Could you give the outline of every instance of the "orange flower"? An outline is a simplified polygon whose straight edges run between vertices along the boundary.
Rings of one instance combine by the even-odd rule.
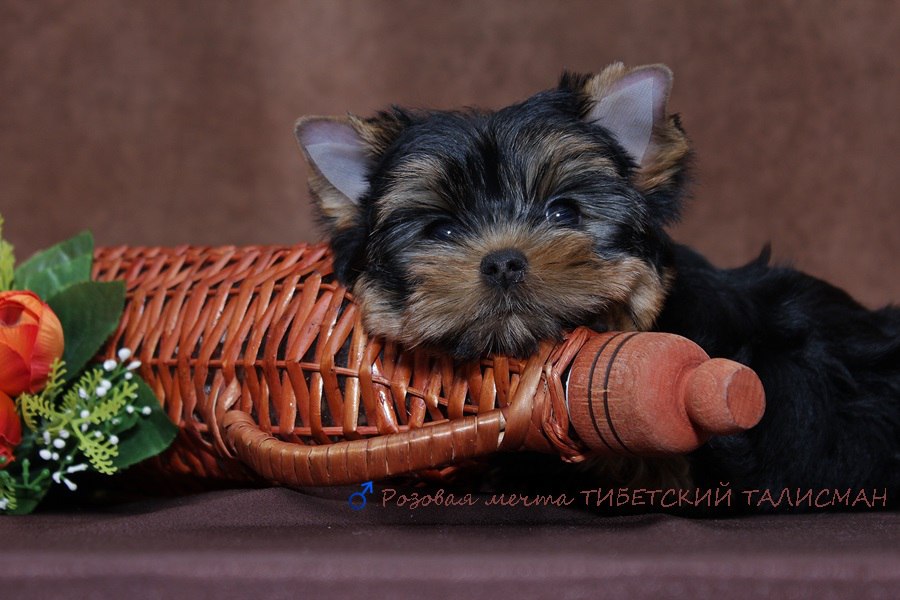
[[[0,293],[0,391],[13,398],[24,391],[35,393],[44,387],[53,361],[62,355],[64,344],[62,327],[57,317],[46,303],[42,302],[38,296],[29,291],[8,291]]]
[[[6,394],[0,392],[0,470],[9,465],[14,459],[14,449],[21,441],[21,423],[13,402]]]

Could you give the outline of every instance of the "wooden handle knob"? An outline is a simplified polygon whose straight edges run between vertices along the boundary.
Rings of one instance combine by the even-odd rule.
[[[723,359],[710,359],[697,367],[689,376],[685,392],[686,396],[685,401],[688,416],[697,427],[711,434],[726,435],[749,429],[758,423],[764,411],[764,392],[761,382],[754,371],[742,364]]]
[[[662,454],[690,452],[700,446],[709,436],[735,433],[753,427],[761,418],[765,404],[763,388],[756,374],[749,368],[725,359],[711,360],[701,348],[687,339],[669,333],[603,333],[587,342],[573,362],[567,387],[567,399],[571,423],[580,439],[595,451],[602,453]]]

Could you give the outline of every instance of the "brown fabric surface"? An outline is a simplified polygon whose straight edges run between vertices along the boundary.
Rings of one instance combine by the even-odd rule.
[[[427,0],[231,1],[6,0],[0,8],[0,206],[9,223],[8,234],[23,256],[86,227],[93,230],[101,244],[198,244],[290,242],[315,238],[305,190],[305,170],[291,132],[295,118],[303,114],[370,113],[393,102],[428,107],[501,106],[553,85],[563,67],[590,72],[620,58],[630,64],[668,62],[676,74],[672,107],[680,113],[697,151],[695,199],[676,235],[726,266],[751,259],[766,241],[774,241],[774,255],[839,284],[872,306],[900,299],[900,238],[900,213],[897,209],[900,87],[896,57],[900,4],[888,2],[690,1],[641,0],[614,2],[518,0],[431,2]]]
[[[345,499],[354,488],[338,488],[306,494],[283,489],[227,491],[78,512],[52,513],[0,519],[0,587],[4,598],[203,598],[248,597],[490,598],[705,597],[720,593],[722,598],[811,597],[895,598],[900,585],[900,513],[821,514],[700,520],[658,515],[600,517],[580,510],[561,508],[487,507],[425,508],[414,511],[371,503],[360,511],[351,511]]]

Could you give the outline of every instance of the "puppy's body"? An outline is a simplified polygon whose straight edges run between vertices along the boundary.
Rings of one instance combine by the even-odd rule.
[[[696,341],[712,356],[735,359],[756,369],[767,391],[767,411],[760,425],[744,435],[714,439],[693,457],[693,478],[700,483],[728,482],[743,489],[867,487],[900,492],[900,311],[890,308],[871,313],[836,288],[790,269],[770,267],[766,256],[740,269],[718,270],[690,249],[673,243],[664,228],[678,217],[689,147],[677,117],[665,113],[672,74],[661,65],[628,70],[618,63],[595,76],[565,75],[557,88],[496,112],[435,112],[395,109],[367,120],[305,119],[298,124],[298,137],[314,169],[311,187],[332,240],[337,276],[354,290],[369,330],[409,345],[423,344],[468,360],[492,351],[524,357],[543,339],[558,338],[572,326],[669,331]]]
[[[694,456],[694,480],[712,486],[726,478],[737,488],[779,491],[783,489],[888,489],[895,503],[900,481],[900,310],[889,308],[874,312],[868,311],[843,292],[827,283],[791,269],[768,266],[766,253],[756,261],[735,270],[718,270],[688,247],[673,246],[672,261],[676,275],[657,325],[661,331],[677,333],[695,341],[712,356],[729,358],[751,366],[761,378],[767,395],[767,408],[760,425],[741,435],[714,438]]]

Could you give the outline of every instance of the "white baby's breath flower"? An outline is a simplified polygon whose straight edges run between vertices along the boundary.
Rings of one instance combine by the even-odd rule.
[[[90,411],[86,410],[88,409],[83,409],[79,414],[80,417],[84,419],[84,418],[88,418],[90,415]]]
[[[117,355],[120,361],[124,362],[126,360],[132,356],[132,352],[128,347],[124,347],[118,350]]]
[[[41,459],[49,461],[52,457],[52,452],[46,448],[39,451],[39,456]]]
[[[0,510],[1,510],[5,511],[8,507],[9,501],[7,498],[0,498]]]
[[[131,414],[133,414],[135,409],[134,406],[129,404],[130,405],[126,405],[125,409],[126,413]]]
[[[127,380],[131,380],[133,377],[133,373],[129,372],[127,372],[124,374],[124,378]]]
[[[129,363],[126,368],[130,371],[139,368],[141,365],[141,361],[137,360],[134,360]]]
[[[54,440],[53,441],[53,446],[58,449],[61,449],[65,447],[65,440],[61,439],[62,438],[58,438]]]
[[[101,379],[100,383],[98,385],[100,386],[108,389],[112,387],[112,385],[110,381],[105,379]]]
[[[82,464],[73,465],[67,468],[66,472],[70,474],[78,472],[85,471],[89,468],[87,464],[82,463]]]
[[[105,371],[111,371],[115,368],[117,364],[115,360],[111,359],[108,359],[104,361],[102,366]]]
[[[109,442],[113,445],[118,445],[119,441],[119,438],[115,435],[111,435],[108,439]]]
[[[83,399],[87,399],[89,396],[87,392],[84,388],[80,388],[79,387],[78,392],[79,397]]]
[[[61,429],[58,434],[60,438],[64,439],[64,440],[69,438],[70,436],[70,432],[66,429]]]
[[[60,483],[65,484],[67,488],[71,491],[75,491],[77,489],[77,485],[73,482],[64,476],[63,471],[58,471],[52,475],[52,478],[55,483],[60,484]]]
[[[95,390],[95,394],[99,397],[102,397],[106,395],[106,394],[109,390],[109,388],[103,387],[98,386]]]
[[[149,416],[151,414],[152,410],[149,406],[143,406],[141,410],[141,414],[145,416]]]

